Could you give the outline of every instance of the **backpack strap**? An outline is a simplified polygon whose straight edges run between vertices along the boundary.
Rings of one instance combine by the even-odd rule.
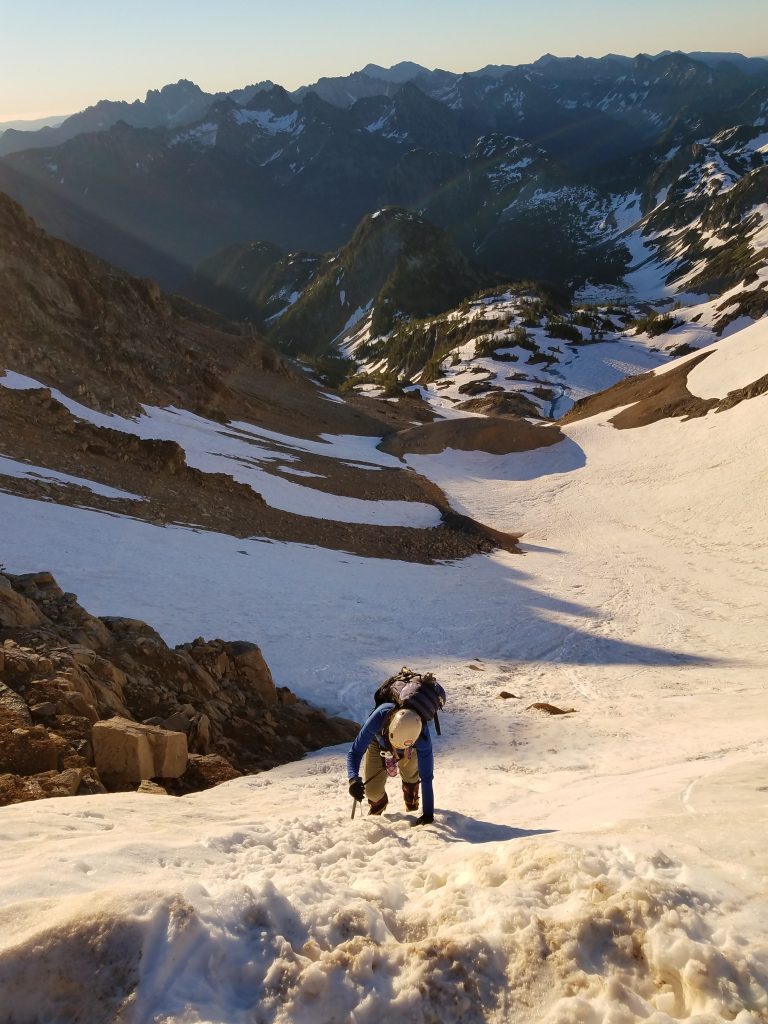
[[[435,730],[437,735],[441,737],[441,731],[438,713],[435,712],[433,721],[434,721]]]

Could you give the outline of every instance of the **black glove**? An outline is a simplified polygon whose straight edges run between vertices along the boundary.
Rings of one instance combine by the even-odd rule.
[[[365,793],[364,785],[362,780],[358,775],[350,780],[349,785],[349,792],[356,801],[362,801],[364,797]]]
[[[422,814],[420,817],[411,822],[411,827],[414,827],[423,825],[432,824],[434,819],[432,814]]]

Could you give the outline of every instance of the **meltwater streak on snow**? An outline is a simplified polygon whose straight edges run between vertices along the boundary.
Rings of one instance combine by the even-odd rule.
[[[397,501],[373,501],[341,496],[305,487],[260,468],[259,462],[296,460],[297,456],[258,444],[259,437],[281,443],[288,449],[314,451],[333,457],[370,459],[377,464],[399,465],[398,461],[374,451],[379,438],[339,438],[337,443],[307,442],[266,431],[260,431],[239,422],[224,426],[184,410],[143,406],[144,413],[134,419],[104,414],[84,406],[52,388],[52,395],[68,408],[72,414],[99,427],[107,427],[147,439],[174,440],[182,446],[189,466],[208,473],[224,473],[260,494],[270,506],[290,513],[341,522],[383,526],[434,527],[441,523],[441,514],[436,507],[424,503]],[[16,388],[41,386],[38,382],[14,374],[0,380],[0,384]]]

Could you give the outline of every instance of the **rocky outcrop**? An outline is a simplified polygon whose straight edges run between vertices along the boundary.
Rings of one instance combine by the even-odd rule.
[[[63,592],[49,572],[19,576],[0,575],[0,805],[54,796],[132,789],[149,780],[160,780],[166,791],[180,794],[206,788],[249,772],[260,771],[302,756],[308,751],[353,738],[357,724],[329,716],[274,683],[269,668],[256,644],[199,638],[172,650],[148,624],[128,618],[96,618],[82,608],[73,594]]]

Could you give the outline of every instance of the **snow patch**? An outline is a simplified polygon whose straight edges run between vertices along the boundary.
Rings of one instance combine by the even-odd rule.
[[[299,134],[303,131],[304,125],[300,122],[298,110],[286,115],[278,115],[269,110],[251,110],[242,108],[233,111],[232,117],[238,125],[254,125],[267,134],[273,135],[290,133]]]
[[[0,476],[5,476],[48,483],[57,483],[80,486],[89,490],[93,493],[104,497],[137,501],[146,501],[144,497],[79,477],[60,472],[54,470],[25,463],[0,455]]]

